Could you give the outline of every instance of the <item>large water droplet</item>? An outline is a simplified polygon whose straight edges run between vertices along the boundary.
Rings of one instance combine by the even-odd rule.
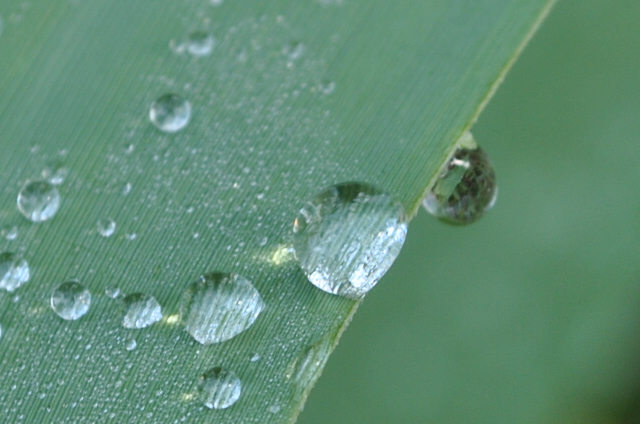
[[[62,284],[52,293],[50,302],[52,308],[57,315],[66,320],[77,320],[86,314],[89,310],[91,302],[91,296],[90,291],[80,284],[74,281],[70,281]]]
[[[403,206],[389,195],[367,184],[359,183],[344,183],[332,187],[322,192],[302,209],[295,221],[293,245],[295,253],[301,267],[311,282],[317,287],[327,292],[355,299],[364,296],[390,268],[402,248],[407,232],[407,219]]]
[[[20,191],[17,200],[17,205],[20,212],[28,219],[36,223],[45,221],[54,217],[60,206],[60,196],[56,187],[49,182],[40,180],[29,182],[24,185]]]
[[[199,380],[198,389],[202,401],[207,408],[212,409],[225,409],[233,405],[239,398],[241,394],[242,388],[240,379],[231,371],[221,367],[215,367],[204,373]]]
[[[463,225],[471,223],[477,220],[496,203],[498,190],[495,173],[487,154],[477,145],[471,133],[467,132],[463,135],[453,156],[431,190],[424,199],[423,205],[427,211],[439,219],[452,224]]]
[[[221,342],[232,338],[250,327],[255,321],[265,305],[259,293],[249,280],[237,274],[217,273],[210,273],[200,277],[200,280],[189,285],[182,299],[181,312],[186,331],[196,340],[204,345]]]
[[[0,253],[0,289],[3,289],[12,292],[28,281],[30,277],[30,271],[27,261],[19,255],[9,252]]]
[[[185,45],[187,52],[194,56],[205,56],[211,54],[214,48],[215,44],[215,38],[211,35],[206,32],[202,31],[194,31],[189,35]]]
[[[151,104],[150,111],[150,119],[153,124],[161,130],[165,132],[172,133],[176,132],[184,128],[189,122],[191,115],[191,104],[186,100],[180,96],[175,94],[164,94]]]
[[[123,320],[123,325],[125,328],[138,329],[147,327],[161,320],[163,315],[162,314],[161,307],[155,298],[155,297],[141,293],[134,293],[124,297],[124,302],[126,311]]]
[[[106,219],[101,219],[97,221],[97,227],[98,233],[104,237],[109,237],[113,235],[115,231],[116,227],[116,223],[112,219],[104,218]]]

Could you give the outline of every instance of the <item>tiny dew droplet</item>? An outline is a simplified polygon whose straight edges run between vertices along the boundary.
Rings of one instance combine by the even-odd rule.
[[[30,270],[27,261],[19,255],[11,252],[2,252],[0,255],[0,289],[3,289],[11,293],[24,284],[29,281],[30,275]]]
[[[336,87],[336,86],[335,82],[331,81],[322,81],[318,86],[318,90],[321,94],[328,95],[334,92]]]
[[[213,51],[215,44],[215,38],[211,35],[206,32],[202,31],[193,31],[188,37],[186,44],[186,49],[191,55],[200,57],[209,55]]]
[[[493,207],[496,201],[498,191],[495,172],[487,154],[477,144],[470,132],[466,132],[462,137],[454,154],[432,188],[423,201],[423,205],[428,212],[444,222],[457,225],[465,225],[476,221],[487,211]]]
[[[44,168],[41,174],[43,178],[53,185],[61,185],[66,179],[69,173],[69,169],[63,166],[57,162],[52,162]]]
[[[297,42],[292,42],[282,47],[282,53],[290,60],[294,61],[299,59],[303,54],[305,50],[304,44]]]
[[[191,104],[179,95],[169,93],[162,96],[152,103],[149,114],[151,122],[158,128],[164,132],[174,133],[184,128],[189,122],[191,115]]]
[[[250,281],[237,274],[219,273],[211,273],[201,276],[199,280],[189,285],[182,299],[181,310],[182,319],[185,324],[185,329],[195,340],[204,345],[226,341],[234,337],[249,328],[255,321],[264,308],[265,304],[259,293]]]
[[[109,297],[113,299],[119,298],[121,294],[121,290],[119,288],[115,287],[110,287],[105,289],[105,294]]]
[[[200,397],[205,406],[210,409],[225,409],[233,405],[239,398],[241,394],[242,388],[240,379],[231,371],[221,367],[216,367],[209,370],[202,375],[199,380],[198,389],[200,393]]]
[[[286,377],[294,382],[297,386],[303,390],[319,377],[320,373],[328,358],[331,350],[330,338],[325,337],[303,350],[301,354],[297,357],[289,367]]]
[[[60,196],[56,187],[49,182],[39,180],[29,182],[24,185],[20,191],[17,200],[17,205],[20,212],[28,219],[33,222],[37,223],[45,221],[54,217],[60,206]]]
[[[268,411],[273,414],[276,414],[281,411],[279,410],[281,409],[280,405],[276,404],[275,404],[268,407]]]
[[[135,338],[131,337],[126,340],[125,345],[126,350],[131,351],[135,350],[137,346],[137,342],[136,342]]]
[[[153,296],[142,294],[144,293],[134,293],[124,297],[124,302],[126,311],[123,320],[123,327],[133,329],[138,329],[147,327],[161,320],[162,316],[161,306]]]
[[[401,250],[406,236],[408,220],[403,206],[389,195],[368,184],[351,182],[336,185],[324,190],[303,208],[294,222],[293,249],[301,267],[312,284],[324,291],[354,299],[360,298],[373,288],[391,266]]]
[[[251,362],[256,362],[260,360],[261,356],[257,353],[256,353],[252,355],[250,359]]]
[[[16,239],[18,235],[18,227],[14,225],[15,226],[7,226],[3,227],[0,231],[1,235],[8,241],[12,241]]]
[[[113,235],[115,231],[116,227],[116,223],[112,219],[104,218],[106,219],[101,219],[97,221],[97,229],[99,234],[104,237],[109,237]]]
[[[80,284],[74,281],[70,281],[62,284],[52,293],[50,301],[52,308],[57,315],[66,320],[77,320],[86,314],[89,310],[91,303],[91,295],[90,291]]]

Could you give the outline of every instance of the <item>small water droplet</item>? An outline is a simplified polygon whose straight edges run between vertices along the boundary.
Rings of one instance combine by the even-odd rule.
[[[186,330],[195,340],[204,345],[222,342],[232,338],[249,328],[255,321],[264,308],[265,304],[259,293],[249,280],[237,274],[217,273],[210,273],[202,276],[200,280],[189,285],[183,297],[181,307],[181,314]]]
[[[251,362],[256,362],[260,360],[261,356],[257,353],[255,353],[255,355],[254,353],[250,359]]]
[[[275,404],[268,407],[268,411],[273,414],[277,414],[281,409],[280,405],[276,404]]]
[[[137,343],[135,339],[131,337],[126,340],[125,345],[126,350],[131,351],[135,350],[137,346]]]
[[[453,156],[449,161],[433,187],[423,201],[424,208],[430,213],[439,219],[450,224],[463,225],[472,223],[479,219],[487,211],[493,207],[496,201],[498,191],[494,169],[487,155],[482,148],[477,145],[471,133],[467,132],[463,135]]]
[[[126,183],[124,187],[123,186],[122,195],[124,195],[125,196],[131,193],[132,189],[132,184],[130,183]]]
[[[201,57],[209,55],[213,51],[216,41],[214,37],[206,32],[202,31],[194,31],[189,35],[187,40],[185,44],[186,51],[192,55]]]
[[[335,82],[331,81],[322,81],[318,86],[318,91],[322,94],[327,95],[332,94],[335,90],[336,86]]]
[[[210,0],[210,3],[214,6],[219,6],[223,4],[224,0]]]
[[[121,292],[120,288],[115,287],[105,288],[105,294],[109,297],[113,299],[116,299],[121,296]]]
[[[302,389],[308,387],[314,380],[318,378],[323,367],[329,357],[331,347],[330,338],[326,337],[321,339],[312,345],[306,348],[294,361],[289,367],[286,376],[298,385]]]
[[[55,313],[63,319],[68,320],[76,320],[82,317],[89,311],[91,302],[91,292],[78,282],[70,281],[61,284],[51,295],[50,304]]]
[[[116,229],[116,223],[112,219],[106,218],[105,219],[101,219],[97,221],[97,229],[99,234],[104,237],[109,237],[113,235]]]
[[[29,281],[30,275],[30,270],[27,261],[19,255],[9,252],[0,253],[0,288],[10,292],[14,291],[25,283]]]
[[[170,133],[174,133],[184,128],[189,122],[191,115],[191,104],[186,100],[180,96],[175,94],[164,94],[151,104],[149,115],[151,122],[162,131]]]
[[[50,183],[54,185],[61,185],[66,179],[69,174],[69,169],[60,165],[60,164],[56,162],[49,165],[42,170],[41,176],[45,179]]]
[[[282,54],[286,56],[289,60],[294,61],[299,59],[303,54],[305,50],[304,44],[297,42],[293,42],[286,45],[282,48]]]
[[[147,327],[161,320],[163,315],[162,314],[161,307],[155,298],[155,297],[141,293],[134,293],[124,297],[124,302],[126,311],[122,323],[123,327],[133,329],[138,329]]]
[[[323,191],[303,208],[294,222],[294,232],[293,247],[297,259],[312,284],[324,291],[354,299],[362,297],[373,288],[391,266],[401,250],[406,236],[408,220],[402,205],[387,194],[367,184],[357,183],[342,183]]]
[[[266,246],[266,245],[268,242],[268,237],[264,237],[258,242],[260,243],[258,243],[260,247]]]
[[[240,379],[231,371],[221,367],[216,367],[209,370],[202,375],[199,380],[198,389],[200,393],[200,397],[205,406],[210,409],[225,409],[233,405],[239,399],[242,389]]]
[[[135,233],[126,233],[125,236],[126,239],[130,241],[132,241],[136,239],[137,238],[137,234]]]
[[[14,225],[15,226],[7,226],[3,227],[0,231],[1,235],[8,241],[12,241],[16,239],[18,235],[18,227]]]
[[[42,222],[53,218],[60,206],[60,196],[56,187],[49,182],[40,180],[29,182],[23,186],[19,193],[17,200],[17,205],[20,212],[29,220],[36,223]]]
[[[2,338],[3,330],[2,325],[0,325],[0,339]]]

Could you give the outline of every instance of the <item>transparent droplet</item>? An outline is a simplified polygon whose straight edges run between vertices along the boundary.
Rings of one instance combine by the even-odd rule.
[[[213,51],[216,41],[214,37],[206,32],[202,31],[195,31],[189,34],[185,47],[187,52],[194,56],[205,56],[209,55]]]
[[[27,261],[19,255],[9,252],[0,253],[0,289],[3,289],[11,293],[24,284],[29,281],[30,275],[30,270]]]
[[[332,81],[322,81],[318,86],[318,90],[321,94],[328,95],[334,92],[336,87],[336,83]]]
[[[219,6],[223,4],[224,0],[210,0],[210,3],[214,6]]]
[[[24,185],[20,191],[17,200],[17,205],[20,212],[29,220],[36,223],[42,222],[53,218],[60,206],[60,196],[56,187],[49,182],[40,180],[29,182]]]
[[[131,337],[126,340],[125,345],[126,350],[130,351],[135,350],[137,346],[137,341],[135,340],[136,339]]]
[[[91,292],[78,282],[70,281],[62,284],[52,293],[50,302],[52,308],[57,315],[66,320],[76,320],[82,317],[89,311],[91,303]]]
[[[151,104],[149,117],[152,123],[161,130],[165,132],[172,133],[176,132],[184,128],[189,122],[191,115],[191,104],[186,100],[180,96],[175,94],[164,94]]]
[[[126,239],[130,241],[132,241],[136,239],[137,238],[137,234],[135,233],[126,233],[125,236]]]
[[[132,189],[132,184],[130,183],[126,183],[124,187],[123,186],[122,195],[124,195],[125,196],[131,193]]]
[[[104,237],[109,237],[113,235],[115,231],[116,227],[116,223],[112,219],[104,218],[106,219],[101,219],[97,221],[97,229],[99,234]]]
[[[261,356],[257,353],[256,353],[252,355],[250,359],[251,362],[256,362],[260,360]]]
[[[463,225],[475,222],[487,211],[493,207],[496,201],[498,191],[494,169],[487,155],[482,148],[477,145],[471,133],[467,132],[460,140],[459,146],[434,185],[423,201],[423,205],[427,211],[439,219],[450,224]]]
[[[138,329],[147,327],[161,320],[163,315],[162,316],[161,306],[153,296],[142,294],[144,293],[134,293],[124,297],[125,311],[125,315],[122,323],[125,328]]]
[[[200,280],[189,285],[183,297],[181,307],[181,314],[186,330],[195,340],[204,345],[222,342],[234,337],[250,327],[255,321],[264,308],[265,304],[259,293],[249,280],[237,274],[217,273],[210,273],[200,277]]]
[[[275,404],[268,407],[268,411],[273,414],[276,414],[281,411],[279,410],[281,409],[280,405],[276,404]]]
[[[312,284],[326,292],[355,299],[363,296],[374,287],[391,266],[402,248],[406,235],[408,221],[403,206],[389,195],[367,184],[359,183],[344,183],[332,187],[322,192],[302,209],[294,223],[294,233],[293,246],[296,258]]]
[[[69,169],[63,166],[58,161],[50,163],[45,167],[41,173],[43,179],[54,185],[61,185],[66,179],[69,174]]]
[[[0,231],[1,235],[7,240],[12,241],[16,239],[18,235],[18,227],[14,225],[15,226],[7,226],[3,227]]]
[[[239,398],[241,394],[242,388],[240,379],[231,371],[221,367],[216,367],[209,370],[202,375],[199,380],[198,388],[201,400],[208,409],[225,409],[233,405]]]
[[[121,291],[120,288],[114,287],[110,287],[105,289],[105,294],[109,297],[113,299],[117,299],[121,295]]]
[[[303,54],[305,50],[304,44],[297,42],[293,42],[286,45],[282,48],[282,52],[289,60],[294,61],[299,59]]]

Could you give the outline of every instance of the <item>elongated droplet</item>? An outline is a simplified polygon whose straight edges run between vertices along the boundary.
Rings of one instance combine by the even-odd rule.
[[[196,56],[205,56],[209,55],[213,51],[215,44],[215,38],[211,35],[206,32],[202,31],[193,31],[189,36],[186,42],[186,49],[191,55]]]
[[[4,289],[11,293],[24,284],[29,281],[30,275],[30,270],[27,261],[19,255],[9,252],[0,253],[0,289]]]
[[[100,219],[97,223],[97,227],[98,233],[104,237],[109,237],[113,235],[115,231],[116,227],[116,222],[111,219]]]
[[[91,303],[91,292],[82,285],[74,281],[70,281],[62,284],[53,292],[50,300],[51,306],[55,313],[63,319],[68,320],[76,320],[82,317],[89,311]]]
[[[20,191],[17,200],[17,205],[20,212],[29,220],[36,223],[42,222],[53,218],[57,212],[60,206],[60,196],[56,187],[47,181],[32,181],[24,185]]]
[[[233,405],[239,399],[242,389],[241,380],[231,371],[221,367],[215,367],[204,373],[199,380],[198,389],[202,401],[207,408],[212,409],[225,409]]]
[[[191,116],[191,104],[186,100],[180,96],[175,94],[164,94],[151,104],[150,111],[150,120],[154,125],[164,132],[172,133],[182,130],[188,123]]]
[[[305,349],[294,361],[289,367],[286,376],[299,386],[299,388],[303,390],[309,386],[313,381],[317,379],[329,356],[331,348],[330,338],[323,338]]]
[[[477,145],[471,133],[467,132],[460,141],[457,149],[433,187],[423,201],[423,205],[427,211],[439,219],[450,224],[465,225],[476,221],[487,211],[493,207],[496,201],[498,191],[494,169],[487,155],[482,148]]]
[[[133,329],[138,329],[147,327],[161,320],[163,316],[160,305],[155,298],[155,297],[141,293],[134,293],[124,297],[124,302],[126,311],[123,320],[123,327]]]
[[[217,273],[210,273],[200,277],[200,280],[189,285],[183,297],[181,307],[181,314],[186,330],[195,340],[204,345],[222,342],[232,338],[249,328],[255,321],[264,308],[265,304],[259,293],[249,280],[237,274]]]
[[[326,292],[355,299],[360,298],[373,288],[391,266],[402,248],[407,232],[407,217],[402,205],[387,194],[367,184],[359,183],[344,183],[332,187],[322,192],[302,209],[295,221],[293,245],[296,257],[311,283]]]

